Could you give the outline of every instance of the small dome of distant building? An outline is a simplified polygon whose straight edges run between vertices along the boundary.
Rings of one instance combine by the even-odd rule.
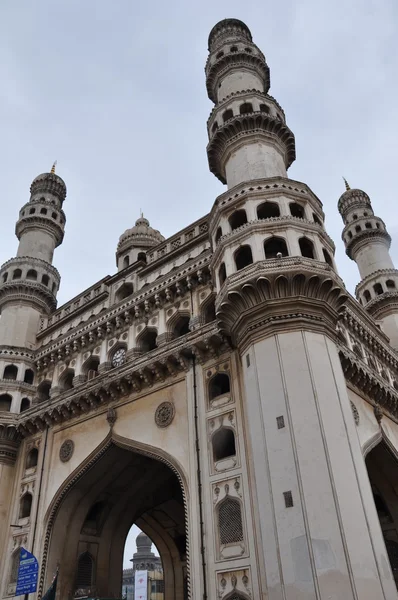
[[[135,247],[144,248],[152,247],[160,243],[165,239],[158,230],[153,229],[147,219],[142,216],[138,219],[133,227],[128,229],[120,236],[117,249],[118,254],[125,251],[129,248]]]
[[[140,532],[137,537],[136,540],[137,549],[140,548],[147,547],[150,549],[152,545],[152,541],[144,532]]]

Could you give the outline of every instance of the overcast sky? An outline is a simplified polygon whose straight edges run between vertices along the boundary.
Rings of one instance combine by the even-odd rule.
[[[370,194],[376,214],[384,219],[393,238],[392,254],[398,265],[398,217],[396,192],[398,64],[398,0],[216,0],[184,1],[84,0],[50,1],[0,0],[0,170],[1,196],[0,263],[16,255],[17,245],[14,228],[19,209],[29,198],[29,185],[36,175],[49,170],[54,159],[69,191],[64,207],[67,218],[65,241],[55,254],[54,263],[62,275],[59,306],[107,274],[115,272],[115,250],[120,233],[134,224],[141,208],[154,226],[168,237],[209,211],[216,196],[225,189],[208,170],[206,121],[212,106],[206,94],[204,72],[209,31],[218,20],[233,16],[246,22],[271,69],[271,93],[281,103],[296,139],[297,159],[289,171],[290,177],[307,183],[324,203],[327,230],[336,243],[338,269],[351,292],[359,279],[355,264],[346,257],[341,239],[342,223],[336,204],[344,188],[341,175]]]

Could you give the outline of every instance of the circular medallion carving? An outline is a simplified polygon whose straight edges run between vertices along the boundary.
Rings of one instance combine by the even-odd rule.
[[[65,462],[69,461],[73,454],[74,450],[74,443],[72,440],[68,439],[63,442],[60,448],[59,455],[61,462]]]
[[[163,428],[168,427],[174,419],[175,413],[175,408],[172,402],[165,401],[160,404],[157,408],[155,414],[155,422],[158,427]]]

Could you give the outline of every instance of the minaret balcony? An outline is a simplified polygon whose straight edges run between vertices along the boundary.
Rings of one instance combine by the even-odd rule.
[[[384,222],[377,217],[370,216],[360,218],[349,223],[343,230],[342,237],[346,247],[346,253],[351,259],[355,260],[355,253],[364,246],[372,243],[373,242],[383,242],[388,249],[391,243],[391,238],[386,229]]]
[[[29,230],[43,230],[48,232],[55,238],[56,242],[55,247],[59,246],[63,241],[66,218],[64,212],[58,209],[48,202],[42,200],[27,203],[21,210],[19,214],[19,218],[16,224],[15,232],[18,239],[20,240],[23,234]]]

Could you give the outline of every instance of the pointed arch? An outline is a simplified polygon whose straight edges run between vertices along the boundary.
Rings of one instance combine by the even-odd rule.
[[[157,349],[157,339],[158,333],[156,328],[151,327],[147,327],[137,336],[137,348],[142,352],[148,352]]]

